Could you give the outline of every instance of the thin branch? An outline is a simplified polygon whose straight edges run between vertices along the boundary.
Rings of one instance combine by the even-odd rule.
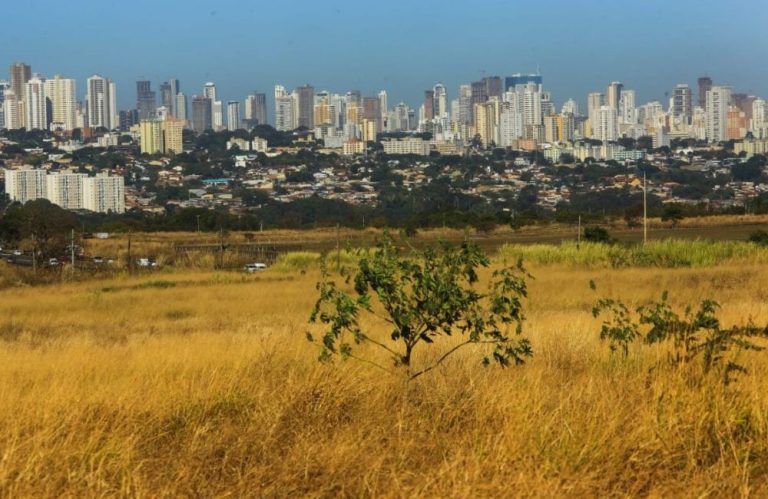
[[[387,368],[386,368],[377,363],[370,360],[358,357],[348,353],[347,357],[360,362],[369,364],[382,370],[386,371],[387,373],[394,374],[397,372]]]
[[[424,369],[410,376],[409,380],[412,380],[434,369],[440,365],[447,357],[454,353],[459,349],[464,346],[471,344],[482,344],[499,343],[498,341],[492,340],[475,341],[471,340],[468,340],[454,347],[444,354],[436,363],[431,366]]]
[[[373,339],[368,336],[364,334],[363,333],[362,338],[366,341],[368,341],[375,345],[380,347],[384,349],[390,353],[400,358],[401,354],[399,353],[387,346],[385,344]]]

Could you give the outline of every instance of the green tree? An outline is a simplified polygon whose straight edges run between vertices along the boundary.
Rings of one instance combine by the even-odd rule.
[[[596,226],[589,226],[584,229],[584,240],[588,242],[608,244],[612,244],[615,242],[606,229],[602,227]]]
[[[483,359],[483,364],[497,363],[502,366],[521,363],[532,354],[530,342],[521,336],[524,318],[522,300],[527,296],[526,273],[521,263],[494,271],[488,292],[482,293],[475,289],[478,279],[477,268],[489,266],[489,260],[475,244],[466,242],[459,247],[444,245],[414,251],[409,257],[401,257],[391,238],[386,236],[375,249],[361,253],[355,274],[346,277],[354,283],[352,294],[344,291],[331,279],[324,264],[322,278],[317,286],[319,296],[309,321],[325,325],[322,338],[317,340],[321,347],[320,359],[327,362],[335,355],[376,363],[358,356],[353,347],[360,345],[371,345],[383,350],[393,361],[395,366],[405,368],[409,379],[414,379],[438,366],[459,349],[468,346],[487,345],[491,350]],[[417,367],[413,366],[413,353],[422,345],[431,345],[454,335],[462,337],[461,341],[444,350],[437,360]],[[389,340],[373,336],[362,329],[360,316],[364,313],[381,318],[390,328]],[[306,334],[310,341],[316,341],[310,332]]]

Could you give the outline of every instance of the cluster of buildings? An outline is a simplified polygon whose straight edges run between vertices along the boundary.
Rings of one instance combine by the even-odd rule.
[[[67,210],[86,210],[102,213],[125,213],[125,193],[124,178],[120,176],[111,176],[107,174],[98,174],[91,176],[73,171],[60,171],[51,173],[44,169],[38,169],[27,166],[17,169],[7,169],[3,170],[5,182],[5,192],[11,200],[23,203],[39,199],[46,199]]]
[[[612,142],[624,137],[652,136],[656,146],[668,145],[672,138],[690,138],[712,142],[743,139],[749,134],[758,139],[768,138],[768,103],[763,98],[734,92],[729,86],[715,85],[710,77],[699,78],[697,93],[687,84],[678,84],[672,90],[668,102],[637,103],[635,91],[618,82],[611,82],[603,92],[593,92],[587,96],[585,113],[575,99],[567,99],[558,110],[540,74],[516,74],[507,77],[491,76],[459,86],[457,97],[450,99],[445,85],[438,83],[424,93],[424,99],[415,110],[403,101],[390,107],[386,90],[367,96],[358,91],[335,93],[306,84],[289,91],[282,84],[274,87],[274,127],[282,132],[304,128],[331,148],[359,149],[355,141],[376,141],[379,134],[398,132],[426,132],[432,134],[434,144],[477,145],[514,148],[521,141],[534,141],[538,144],[555,144],[584,139]],[[179,80],[171,79],[160,84],[159,95],[146,80],[136,82],[136,107],[118,112],[115,82],[98,74],[87,78],[84,100],[78,98],[76,80],[58,75],[47,79],[22,62],[10,66],[10,80],[0,80],[0,126],[10,129],[25,128],[69,132],[75,129],[103,128],[150,135],[142,144],[142,151],[150,153],[180,152],[180,129],[189,128],[195,131],[248,129],[268,122],[266,93],[253,92],[242,101],[223,101],[214,82],[204,83],[201,93],[192,96],[190,113],[187,96],[181,92]]]

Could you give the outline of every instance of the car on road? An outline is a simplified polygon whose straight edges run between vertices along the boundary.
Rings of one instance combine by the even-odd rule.
[[[59,260],[56,258],[50,258],[48,261],[48,266],[53,267],[59,266],[60,264]]]
[[[258,272],[266,269],[267,265],[264,263],[260,263],[256,262],[258,263],[252,263],[246,264],[243,268],[244,271],[250,273]]]
[[[96,256],[94,257],[93,258],[93,263],[99,265],[104,263],[104,258],[100,256]]]
[[[16,256],[21,256],[23,255],[23,251],[19,249],[17,249],[13,251],[13,255]]]

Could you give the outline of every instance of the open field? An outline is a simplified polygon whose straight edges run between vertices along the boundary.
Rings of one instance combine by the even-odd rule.
[[[166,260],[173,259],[172,248],[174,244],[239,244],[249,243],[271,245],[298,245],[309,251],[325,251],[334,249],[337,244],[343,248],[349,246],[356,247],[369,246],[382,234],[383,230],[371,228],[364,230],[328,228],[309,231],[269,230],[262,232],[235,231],[225,234],[223,240],[218,233],[140,233],[130,235],[133,255],[150,256],[161,256]],[[745,215],[741,216],[717,216],[682,219],[676,226],[658,219],[649,219],[648,240],[677,239],[696,239],[720,241],[745,241],[755,230],[768,230],[768,215]],[[441,239],[454,242],[469,238],[487,250],[494,250],[503,244],[556,244],[577,240],[577,225],[553,224],[537,226],[527,226],[517,230],[501,226],[488,234],[449,228],[422,230],[413,238],[413,244],[419,246]],[[123,259],[127,256],[129,235],[125,234],[115,234],[108,240],[89,240],[84,244],[88,254]],[[621,220],[605,226],[616,239],[623,243],[634,243],[642,241],[643,234],[642,227],[629,227]]]
[[[726,388],[714,379],[695,387],[681,372],[654,368],[664,353],[650,348],[632,351],[626,360],[611,354],[598,338],[598,323],[589,313],[596,296],[587,285],[594,278],[602,293],[640,304],[668,289],[674,304],[688,304],[709,296],[720,300],[725,324],[743,324],[748,318],[768,323],[768,267],[756,259],[739,257],[716,265],[691,268],[609,268],[541,261],[532,264],[526,327],[536,354],[526,365],[505,370],[481,367],[479,351],[464,351],[443,367],[407,385],[402,378],[353,361],[327,365],[316,362],[317,349],[303,338],[319,274],[311,265],[303,273],[287,267],[254,275],[188,270],[32,287],[15,287],[0,291],[0,497],[207,496],[427,496],[436,497],[571,496],[760,497],[768,494],[768,354],[742,354],[740,360],[751,371]],[[363,323],[382,338],[388,333],[380,322]],[[424,363],[434,352],[415,359]]]

